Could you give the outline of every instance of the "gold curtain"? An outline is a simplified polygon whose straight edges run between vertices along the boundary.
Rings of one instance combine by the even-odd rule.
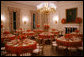
[[[31,12],[31,28],[33,30],[33,14],[35,14],[35,25],[37,25],[39,21],[38,21],[38,13],[36,11],[33,11],[31,10],[30,12]],[[35,27],[37,27],[35,26]]]
[[[13,26],[13,12],[16,12],[16,28],[17,30],[20,26],[20,9],[15,8],[11,7],[8,7],[9,12],[9,16],[10,20],[9,19],[10,24],[9,22],[10,31],[13,32],[14,31]]]
[[[40,24],[41,28],[40,26],[40,29],[44,29],[44,24],[48,24],[48,15],[44,14],[41,14],[35,11],[30,11],[31,13],[31,28],[33,31],[33,14],[35,14],[35,22],[36,26],[38,24]]]
[[[41,24],[41,28],[44,29],[44,24],[48,24],[48,15],[44,14],[40,14]]]

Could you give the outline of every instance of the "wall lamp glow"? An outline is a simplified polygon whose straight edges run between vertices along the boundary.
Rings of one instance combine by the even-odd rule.
[[[57,15],[53,17],[53,21],[56,25],[57,24],[59,17]]]
[[[23,19],[22,19],[24,24],[26,24],[28,22],[28,18],[27,17],[23,17]]]
[[[5,16],[3,15],[1,15],[1,21],[2,23],[5,22]]]

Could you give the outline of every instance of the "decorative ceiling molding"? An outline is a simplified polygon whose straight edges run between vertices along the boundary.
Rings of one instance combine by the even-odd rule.
[[[45,2],[50,2],[55,3],[55,4],[59,2],[60,1],[6,1],[4,2],[9,2],[19,4],[30,6],[35,7],[39,4]]]

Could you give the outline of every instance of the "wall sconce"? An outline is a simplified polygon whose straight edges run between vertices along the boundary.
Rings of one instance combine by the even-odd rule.
[[[56,25],[57,23],[59,18],[58,15],[56,15],[53,17],[53,21]]]
[[[23,21],[24,24],[27,24],[28,20],[28,18],[27,17],[23,17],[22,21]]]
[[[5,17],[4,15],[1,15],[1,23],[4,23],[6,18]]]
[[[26,21],[24,21],[24,24],[26,24]]]
[[[57,21],[54,22],[57,24]]]

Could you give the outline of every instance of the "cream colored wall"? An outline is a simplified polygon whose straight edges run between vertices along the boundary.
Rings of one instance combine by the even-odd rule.
[[[3,2],[2,0],[1,5],[1,17],[2,15],[1,19],[3,20],[3,15],[5,19],[4,22],[4,26],[5,30],[10,30],[9,25],[9,13],[8,9],[9,5],[11,7],[19,8],[21,10],[20,13],[20,27],[24,29],[31,29],[31,15],[30,10],[37,10],[35,9],[37,8],[33,7],[27,5],[14,3],[10,3],[6,1],[7,2]],[[23,19],[27,19],[25,26],[23,20]]]
[[[4,28],[5,29],[9,30],[9,16],[8,11],[6,6],[1,4],[1,20],[3,20],[3,24]]]
[[[59,30],[63,30],[63,32],[64,30],[63,35],[65,31],[64,27],[69,26],[76,27],[81,31],[79,32],[83,33],[83,21],[80,25],[78,24],[62,24],[61,21],[62,18],[66,18],[66,11],[64,10],[71,8],[78,8],[77,15],[77,17],[81,17],[83,20],[83,2],[77,1],[76,2],[74,1],[70,2],[72,1],[66,1],[68,2],[65,1],[63,2],[58,2],[60,3],[56,4],[57,6],[56,13],[54,14],[50,14],[50,17],[48,17],[49,19],[50,30],[51,28],[55,28]],[[24,29],[24,28],[29,29],[27,28],[31,28],[31,17],[30,10],[36,10],[36,7],[33,7],[22,4],[11,3],[7,2],[1,2],[1,15],[5,17],[4,26],[7,30],[7,27],[9,31],[9,16],[8,12],[9,14],[8,10],[8,6],[13,7],[19,8],[21,10],[20,15],[20,27]],[[25,26],[22,20],[25,18],[24,17],[28,20],[26,25]],[[52,19],[58,19],[58,23],[56,24],[55,25],[55,20]],[[39,21],[40,25],[42,23],[41,20],[42,20],[40,16],[39,18],[40,20]],[[55,16],[55,17],[54,18],[54,16]],[[56,16],[57,16],[57,17],[56,18]],[[2,19],[3,19],[3,18],[2,17]],[[42,28],[42,27],[41,26],[41,28]]]
[[[62,24],[61,21],[62,18],[66,18],[66,9],[69,9],[69,8],[78,8],[78,11],[77,11],[77,17],[81,17],[83,19],[83,2],[81,2],[79,1],[79,2],[77,1],[75,2],[75,1],[73,1],[71,2],[69,1],[67,2],[65,1],[65,2],[60,2],[57,5],[56,13],[55,14],[50,14],[50,19],[49,20],[50,21],[49,23],[51,28],[55,28],[59,30],[63,30],[64,31],[63,34],[65,34],[64,32],[65,32],[65,30],[64,27],[68,26],[67,27],[77,27],[80,30],[80,33],[83,33],[83,22],[80,25],[79,24],[76,24],[74,23],[74,24]],[[58,23],[57,24],[55,24],[55,21],[53,21],[53,16],[58,16]],[[54,19],[55,19],[55,18]],[[81,25],[81,26],[80,26]]]

